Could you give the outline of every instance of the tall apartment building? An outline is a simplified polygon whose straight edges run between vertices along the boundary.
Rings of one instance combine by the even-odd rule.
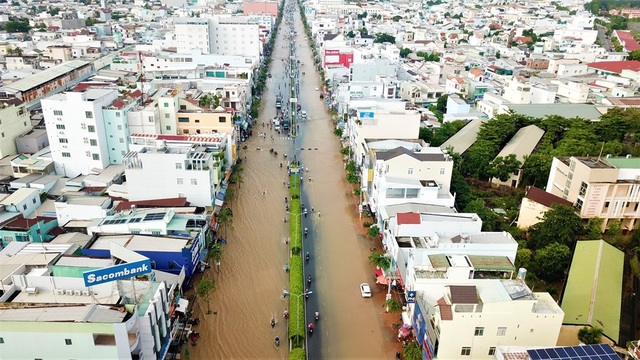
[[[52,157],[54,161],[56,171],[59,175],[74,177],[80,174],[89,174],[92,169],[103,169],[110,164],[109,153],[109,140],[111,135],[105,125],[103,113],[103,107],[109,107],[118,97],[118,91],[110,89],[97,89],[91,88],[81,92],[67,92],[54,95],[41,101]]]
[[[142,91],[136,91],[128,95],[121,96],[115,100],[109,105],[103,108],[103,115],[107,137],[108,151],[111,164],[121,164],[125,155],[129,152],[129,137],[132,132],[128,123],[128,113],[135,108],[142,98]]]
[[[213,24],[211,19],[203,18],[180,18],[175,20],[175,33],[177,53],[192,53],[194,49],[200,49],[204,54],[208,54],[212,53],[212,42],[211,31]]]
[[[612,220],[620,220],[624,229],[634,229],[640,216],[640,158],[624,157],[607,157],[601,158],[581,157],[553,158],[546,191],[573,203],[581,218],[586,220],[593,217],[603,218],[603,230],[607,228],[608,223]]]
[[[15,139],[25,133],[32,129],[29,113],[19,100],[15,99],[15,102],[19,105],[4,103],[0,103],[0,158],[10,155],[15,155],[17,151]]]
[[[219,16],[207,19],[203,18],[190,18],[186,19],[182,18],[175,21],[175,30],[177,53],[192,54],[194,49],[199,49],[204,54],[216,54],[249,56],[260,57],[263,45],[260,39],[260,28],[256,21],[246,17],[224,17]]]

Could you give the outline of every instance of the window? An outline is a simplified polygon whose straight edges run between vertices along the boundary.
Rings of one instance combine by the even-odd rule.
[[[575,209],[580,210],[581,210],[581,209],[583,205],[583,200],[579,199],[577,199],[575,204],[574,207]]]
[[[461,352],[461,356],[470,356],[471,350],[471,348],[469,347],[462,347]]]
[[[505,327],[498,327],[497,332],[497,336],[505,336],[506,334],[507,328]]]
[[[610,206],[610,202],[605,202],[605,203],[604,207],[607,208]]]
[[[65,138],[59,138],[59,142],[61,143],[65,143],[64,144],[68,143],[68,140]]]
[[[122,143],[124,143],[124,138],[119,138],[119,142]]]
[[[95,126],[91,125],[87,126],[87,128],[88,132],[92,132],[91,133],[95,132]]]
[[[90,146],[97,146],[97,140],[93,139],[90,139]]]
[[[169,103],[167,102],[166,102],[162,105],[166,108],[168,108],[169,107]]]
[[[193,178],[191,180],[191,185],[197,185],[197,179]]]
[[[189,134],[189,129],[183,129],[183,134]]]
[[[177,170],[181,170],[183,168],[182,163],[175,163],[176,168]]]
[[[72,340],[70,339],[65,339],[65,344],[68,345],[72,345]]]
[[[171,130],[171,126],[166,126],[166,130],[169,131]]]
[[[179,117],[178,120],[178,122],[188,123],[189,122],[189,118],[183,117]]]
[[[411,198],[413,199],[418,198],[420,189],[406,189],[406,193],[405,198]]]
[[[118,130],[122,130],[122,125],[118,125],[117,128]]]
[[[408,175],[412,175],[413,173],[413,168],[408,168]]]
[[[92,159],[98,161],[96,160],[100,160],[99,154],[92,154]]]
[[[65,125],[63,124],[56,124],[56,129],[63,130],[65,129]]]
[[[68,152],[62,152],[62,157],[69,158],[71,157],[71,154]]]
[[[406,189],[400,188],[387,188],[386,193],[386,197],[389,198],[404,198],[405,190]]]
[[[201,120],[197,119],[196,118],[195,123],[200,123],[200,121]]]
[[[588,186],[585,182],[582,182],[580,188],[579,195],[585,195],[587,190]]]
[[[119,112],[115,112],[116,117],[121,117],[121,113]]]
[[[177,178],[177,185],[182,185],[183,183],[183,178]]]
[[[63,116],[63,112],[60,110],[54,110],[53,112],[55,116]]]
[[[93,117],[93,113],[90,111],[85,111],[85,117],[89,119],[92,119]]]
[[[475,327],[475,331],[474,336],[483,336],[484,332],[484,327]]]
[[[219,122],[223,123],[226,122],[226,117],[222,116],[219,117]]]
[[[169,119],[170,118],[170,114],[168,113],[166,113],[165,116],[166,119]]]
[[[488,353],[489,356],[493,356],[495,353],[496,348],[494,347],[490,347]]]
[[[445,173],[445,168],[440,168],[440,175],[444,175]]]
[[[34,204],[36,204],[36,200],[34,197],[32,200],[33,205]]]
[[[1,336],[0,339],[0,344],[4,344],[4,340]]]

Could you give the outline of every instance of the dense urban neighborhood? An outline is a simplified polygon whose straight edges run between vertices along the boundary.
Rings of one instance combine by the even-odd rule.
[[[409,0],[371,1],[325,0],[120,0],[42,1],[15,0],[0,2],[0,359],[348,359],[465,360],[640,359],[640,193],[640,1],[508,1]]]

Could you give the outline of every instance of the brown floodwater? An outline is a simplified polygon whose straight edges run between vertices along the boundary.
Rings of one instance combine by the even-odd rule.
[[[275,97],[280,91],[284,94],[284,66],[280,58],[287,56],[285,35],[290,31],[283,21],[276,41],[270,78],[262,98],[260,117],[253,129],[254,135],[245,144],[249,147],[240,154],[248,158],[244,162],[243,183],[236,190],[237,197],[229,204],[233,211],[233,224],[226,235],[228,242],[223,248],[223,257],[219,275],[214,266],[204,274],[215,279],[217,288],[211,297],[210,305],[215,314],[203,315],[202,310],[207,308],[200,299],[195,311],[202,320],[198,326],[201,337],[196,347],[189,347],[191,359],[288,358],[287,327],[281,313],[289,303],[280,296],[288,286],[288,277],[283,268],[288,261],[288,248],[285,243],[289,227],[283,221],[286,215],[284,199],[289,193],[283,182],[286,178],[285,168],[280,168],[284,153],[296,154],[310,171],[305,176],[302,192],[303,202],[317,212],[304,219],[304,227],[309,227],[309,237],[305,239],[305,251],[310,251],[311,259],[304,272],[313,276],[312,293],[307,303],[308,322],[313,319],[313,312],[320,311],[321,319],[309,341],[309,358],[317,359],[385,358],[385,343],[388,339],[388,332],[382,328],[382,310],[360,295],[359,284],[366,281],[373,285],[373,270],[367,259],[371,242],[358,236],[352,216],[355,209],[345,176],[343,159],[339,152],[339,139],[332,134],[333,126],[319,93],[314,88],[322,83],[313,68],[311,51],[303,36],[304,32],[297,7],[294,14],[297,37],[297,56],[302,61],[299,102],[309,115],[308,119],[300,123],[300,133],[295,142],[261,125],[275,115]],[[273,330],[269,323],[272,315],[279,321]],[[276,335],[282,340],[279,349],[272,342]],[[273,147],[279,154],[278,158],[268,151]],[[266,133],[266,137],[259,137],[260,132]]]

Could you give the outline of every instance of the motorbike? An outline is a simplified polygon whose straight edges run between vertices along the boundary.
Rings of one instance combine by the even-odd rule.
[[[275,328],[276,323],[275,318],[272,317],[270,324],[272,328]]]
[[[314,329],[314,327],[312,323],[311,324],[310,323],[308,327],[309,331],[309,334],[312,334]]]
[[[310,258],[310,256],[308,252],[306,254],[306,262],[308,262]]]
[[[319,321],[319,312],[315,312],[315,320],[316,322]]]
[[[194,326],[199,324],[200,323],[200,319],[198,318],[192,318],[194,319],[189,319],[187,322],[187,324],[195,325]]]
[[[304,236],[306,237],[308,235],[308,231],[306,227],[304,231]]]
[[[310,285],[312,281],[312,278],[310,274],[307,279],[308,284]]]
[[[280,341],[279,337],[277,337],[274,339],[274,343],[276,347],[279,347],[280,343]]]
[[[288,319],[289,318],[289,314],[287,310],[286,309],[283,313],[283,317],[284,319]]]

